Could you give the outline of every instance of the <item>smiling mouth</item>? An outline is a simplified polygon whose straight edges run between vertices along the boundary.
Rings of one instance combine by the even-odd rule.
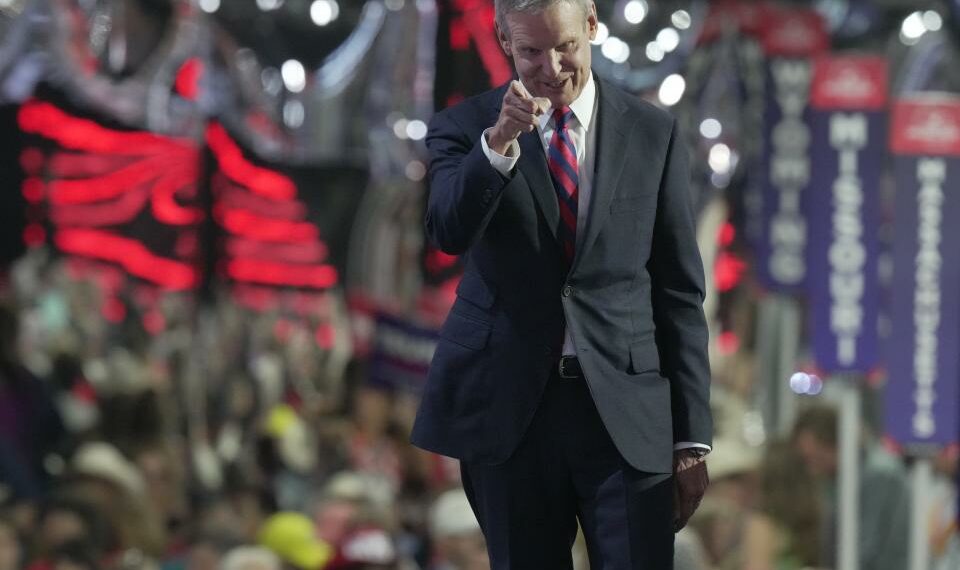
[[[564,79],[559,81],[543,81],[542,84],[551,89],[561,89],[566,83],[568,79]]]

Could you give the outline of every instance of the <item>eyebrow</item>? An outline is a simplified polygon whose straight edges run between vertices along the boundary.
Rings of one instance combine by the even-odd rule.
[[[517,48],[522,49],[546,49],[531,44],[521,40],[513,42]],[[568,43],[574,42],[578,41],[576,37],[568,37],[560,41],[551,47],[556,47],[564,45]],[[550,49],[552,48],[545,48]]]

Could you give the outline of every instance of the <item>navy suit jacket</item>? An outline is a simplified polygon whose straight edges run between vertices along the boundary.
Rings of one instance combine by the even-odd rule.
[[[463,460],[493,464],[506,460],[518,445],[538,406],[544,387],[561,354],[565,326],[569,326],[590,392],[606,427],[621,454],[634,468],[648,472],[671,472],[673,443],[683,441],[711,444],[712,437],[702,263],[695,239],[695,222],[691,204],[687,154],[672,116],[598,79],[596,171],[587,223],[569,272],[565,271],[558,237],[559,209],[538,132],[520,135],[521,158],[509,178],[493,169],[479,142],[482,132],[496,123],[507,84],[439,112],[431,122],[426,142],[430,153],[427,233],[445,253],[462,254],[465,268],[454,305],[442,329],[411,439],[416,446]]]

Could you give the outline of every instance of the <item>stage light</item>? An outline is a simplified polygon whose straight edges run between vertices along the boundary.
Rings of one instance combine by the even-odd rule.
[[[406,128],[406,136],[412,140],[422,140],[427,135],[427,126],[422,120],[412,120],[407,123]]]
[[[656,40],[665,53],[668,53],[676,49],[680,40],[678,32],[673,28],[669,27],[661,30],[658,34]]]
[[[792,391],[797,394],[807,394],[811,387],[811,378],[807,373],[801,372],[797,372],[791,376],[789,383]]]
[[[685,30],[689,28],[692,22],[691,14],[685,10],[677,10],[672,14],[671,19],[672,22],[675,27],[681,30]]]
[[[284,83],[288,90],[295,93],[302,92],[306,85],[306,73],[304,67],[301,62],[292,59],[284,62],[281,68],[281,75]]]
[[[407,131],[408,121],[404,118],[400,118],[395,121],[393,125],[393,130],[396,137],[402,140],[406,140],[408,136]]]
[[[821,393],[823,388],[823,381],[817,376],[813,374],[809,375],[810,381],[810,385],[806,393],[809,395],[817,395]]]
[[[923,12],[922,19],[925,28],[929,31],[939,31],[942,27],[942,18],[938,12],[931,10]]]
[[[339,15],[339,6],[336,0],[316,0],[311,4],[310,11],[311,19],[317,26],[325,26],[337,19]]]
[[[601,51],[604,56],[615,63],[622,63],[629,59],[630,53],[630,46],[615,36],[611,36],[602,44]]]
[[[654,62],[659,62],[663,60],[666,54],[660,44],[655,41],[650,41],[646,46],[645,53],[648,59]]]
[[[200,0],[199,5],[200,9],[205,12],[211,14],[215,13],[220,7],[220,0]]]
[[[678,74],[671,74],[665,78],[661,84],[658,95],[660,102],[667,106],[672,106],[680,101],[684,93],[686,87],[685,80]]]
[[[598,23],[597,32],[595,38],[591,42],[592,44],[597,45],[602,45],[609,37],[609,28],[602,22]]]
[[[624,6],[624,17],[626,21],[634,25],[639,24],[646,18],[648,11],[648,6],[646,1],[642,0],[631,0]]]
[[[256,2],[259,9],[263,11],[270,11],[275,10],[281,7],[283,3],[283,0],[257,0]]]
[[[732,164],[730,147],[725,144],[719,143],[712,146],[709,153],[708,161],[712,169],[717,173],[723,175],[729,173]]]
[[[920,38],[927,30],[923,17],[922,12],[914,12],[905,18],[902,24],[901,30],[902,36],[910,40],[915,40]]]
[[[716,139],[722,134],[722,125],[716,118],[707,118],[701,122],[700,128],[700,132],[703,137],[709,139]]]

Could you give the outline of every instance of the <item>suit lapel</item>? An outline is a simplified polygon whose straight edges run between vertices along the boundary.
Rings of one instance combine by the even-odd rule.
[[[542,143],[539,138],[539,131],[535,130],[532,132],[523,134],[519,139],[521,154],[517,167],[523,175],[541,210],[552,234],[559,242],[558,236],[560,220],[559,206],[556,191],[550,176]]]
[[[522,175],[535,198],[554,238],[558,240],[560,217],[556,193],[548,168],[545,153],[539,137],[539,131],[535,130],[519,136],[520,156],[517,165],[517,169]],[[499,115],[503,97],[510,83],[497,90],[496,100],[491,125],[496,121]]]
[[[632,126],[632,121],[626,120],[626,105],[615,90],[604,82],[597,80],[597,85],[599,100],[596,122],[597,133],[596,137],[595,162],[596,175],[593,181],[590,206],[586,223],[586,235],[579,242],[571,271],[575,271],[579,261],[592,245],[609,214],[610,203],[619,184],[627,152],[626,144],[627,140],[626,134]],[[636,154],[636,149],[632,149],[632,154]]]

